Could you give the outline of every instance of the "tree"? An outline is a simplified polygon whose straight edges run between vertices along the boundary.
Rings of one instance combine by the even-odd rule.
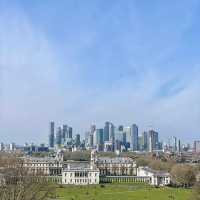
[[[177,164],[173,166],[171,170],[172,182],[174,184],[178,186],[186,187],[191,186],[195,183],[196,179],[195,175],[195,171],[192,166],[180,164]]]
[[[0,194],[0,199],[3,200],[44,200],[49,199],[50,196],[54,195],[54,191],[55,187],[54,185],[49,183],[47,177],[40,173],[36,173],[30,172],[30,170],[24,167],[23,160],[20,159],[15,157],[15,155],[7,155],[6,157],[1,155],[0,160],[1,177]]]

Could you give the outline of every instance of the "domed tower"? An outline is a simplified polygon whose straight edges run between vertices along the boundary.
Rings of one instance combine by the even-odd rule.
[[[97,156],[97,151],[96,150],[92,150],[91,153],[90,167],[93,169],[96,168]]]
[[[61,151],[57,151],[56,158],[57,161],[62,162],[63,162],[63,152]]]

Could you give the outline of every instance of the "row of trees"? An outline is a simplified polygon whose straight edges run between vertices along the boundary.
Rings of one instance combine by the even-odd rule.
[[[148,156],[144,157],[141,157],[137,159],[137,165],[140,166],[148,166],[153,169],[162,171],[166,171],[170,173],[171,175],[172,180],[172,184],[175,186],[188,187],[193,186],[196,181],[196,175],[194,174],[198,173],[198,169],[192,166],[186,164],[182,164],[176,163],[176,161],[172,159],[157,159],[156,157],[152,156]]]
[[[54,185],[49,183],[47,177],[46,177],[41,174],[34,174],[24,167],[22,159],[16,158],[16,155],[5,154],[1,154],[0,157],[0,175],[1,173],[0,180],[1,178],[0,185],[0,199],[3,200],[46,200],[54,196],[55,192],[55,186]]]

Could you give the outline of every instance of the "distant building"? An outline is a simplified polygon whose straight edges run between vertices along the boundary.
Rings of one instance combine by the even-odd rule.
[[[103,129],[97,129],[94,131],[93,138],[93,146],[99,151],[103,151]]]
[[[110,122],[105,122],[104,131],[103,141],[112,141],[114,143],[115,138],[114,131],[114,125]]]
[[[80,138],[80,134],[77,134],[75,138],[75,144],[77,147],[80,146],[81,142]]]
[[[127,142],[126,146],[131,146],[130,145],[131,141],[131,127],[124,127],[123,131],[125,132],[126,138],[126,144]],[[127,144],[128,144],[129,145],[127,145]]]
[[[104,152],[109,152],[113,151],[113,143],[110,141],[105,141],[104,144]]]
[[[56,145],[60,146],[62,143],[62,131],[61,127],[58,127],[56,134]]]
[[[199,140],[195,140],[197,141],[194,141],[194,152],[196,153],[200,153],[200,141]]]
[[[159,143],[158,136],[158,132],[153,131],[155,130],[150,130],[148,133],[149,144],[148,142],[149,146],[149,152],[152,152],[158,150]]]
[[[14,151],[16,149],[15,144],[16,143],[10,143],[9,145],[9,149],[10,151]]]
[[[108,141],[109,141],[109,130],[110,122],[105,122],[104,131],[103,139],[105,141],[103,142]]]
[[[62,144],[65,144],[67,140],[68,134],[68,126],[67,125],[63,125],[62,134]]]
[[[52,148],[54,147],[54,140],[55,136],[54,133],[55,135],[54,131],[55,127],[53,126],[55,126],[54,122],[50,122],[50,127],[49,140],[49,147]]]
[[[143,151],[147,151],[148,149],[148,133],[147,132],[143,132],[142,134],[141,141],[141,150]]]
[[[4,143],[1,142],[0,145],[0,151],[3,151],[4,149]]]
[[[137,151],[138,149],[138,126],[135,124],[134,123],[131,127],[131,141],[130,146],[133,151]]]
[[[180,154],[181,150],[181,142],[179,138],[178,143],[178,151]]]
[[[177,152],[177,148],[178,150],[177,145],[177,139],[174,135],[173,138],[173,144],[172,149],[173,147],[173,152]]]
[[[73,137],[73,128],[72,127],[68,127],[68,137],[66,138],[72,139]]]

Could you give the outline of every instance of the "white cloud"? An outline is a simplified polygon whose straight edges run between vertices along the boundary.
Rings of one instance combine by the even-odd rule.
[[[158,94],[164,84],[178,76],[177,71],[173,74],[165,74],[153,66],[153,64],[158,65],[173,52],[170,48],[169,52],[154,57],[148,69],[140,68],[131,56],[129,65],[134,66],[139,73],[139,78],[125,75],[108,87],[98,87],[89,80],[87,86],[81,83],[82,73],[87,74],[85,63],[80,63],[85,60],[77,60],[76,53],[76,49],[80,55],[86,45],[92,46],[93,42],[98,39],[98,34],[92,32],[92,40],[88,34],[82,44],[73,44],[73,40],[67,48],[66,46],[67,53],[65,59],[67,60],[64,64],[63,59],[55,49],[53,43],[42,30],[32,24],[26,15],[13,11],[6,14],[1,12],[0,17],[0,107],[0,134],[3,140],[11,141],[13,140],[19,143],[26,141],[35,141],[39,142],[47,141],[48,129],[48,124],[50,120],[54,120],[60,124],[65,122],[74,127],[76,131],[83,133],[94,121],[100,128],[106,120],[113,121],[116,125],[120,124],[129,125],[132,123],[137,123],[142,131],[152,125],[161,132],[161,136],[165,138],[169,135],[176,135],[186,140],[190,138],[197,138],[200,131],[198,124],[200,117],[200,94],[199,96],[200,85],[198,78],[199,72],[197,67],[197,71],[192,71],[184,77],[180,77],[181,81],[182,90],[172,95],[161,98]],[[140,46],[140,52],[145,48]],[[128,51],[132,52],[132,47]],[[99,73],[99,78],[103,75]],[[144,59],[144,64],[147,64]],[[95,65],[93,69],[95,72]]]

